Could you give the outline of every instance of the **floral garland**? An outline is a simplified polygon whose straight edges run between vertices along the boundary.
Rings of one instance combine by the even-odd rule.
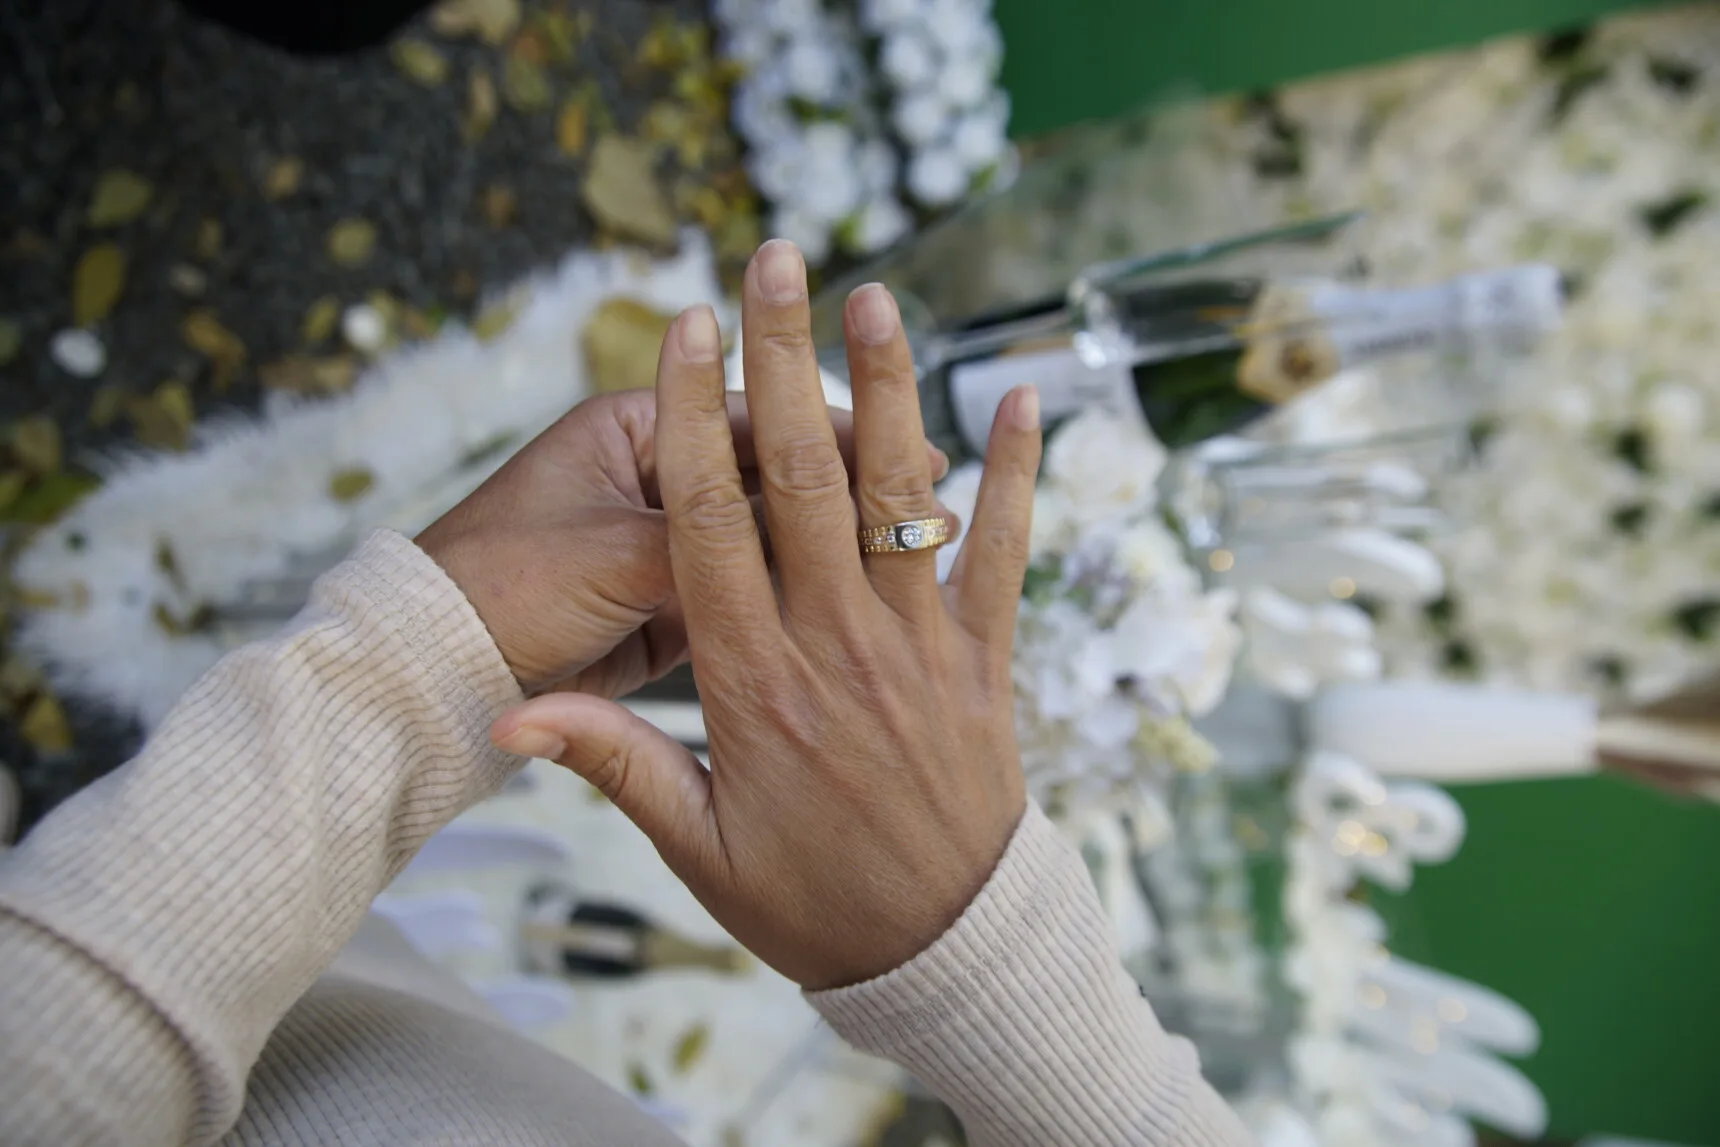
[[[914,229],[917,215],[948,208],[1007,168],[1011,155],[1006,135],[1010,101],[996,84],[1003,43],[986,0],[871,0],[827,11],[815,0],[719,0],[712,13],[723,34],[719,51],[745,71],[733,94],[733,122],[751,150],[747,168],[757,189],[775,205],[769,222],[772,234],[795,241],[811,264],[822,264],[835,250],[862,257],[885,249]]]

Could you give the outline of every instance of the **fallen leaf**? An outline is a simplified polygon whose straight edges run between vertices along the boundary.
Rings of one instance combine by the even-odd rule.
[[[475,318],[472,325],[472,332],[482,342],[490,342],[508,330],[518,316],[523,306],[523,299],[510,296],[486,306]]]
[[[170,585],[177,593],[184,594],[188,589],[183,572],[171,543],[163,538],[157,540],[155,551],[155,566],[167,579]]]
[[[520,0],[441,0],[432,10],[430,16],[431,27],[437,34],[449,37],[475,35],[491,46],[501,46],[520,23],[521,11]]]
[[[0,319],[0,367],[8,365],[17,357],[21,349],[23,340],[23,330],[20,323],[12,319]]]
[[[265,389],[304,394],[325,395],[343,392],[351,386],[357,375],[357,364],[352,356],[344,354],[323,356],[291,355],[259,367],[258,381]]]
[[[629,1064],[627,1068],[627,1077],[628,1085],[635,1094],[647,1097],[653,1094],[654,1090],[653,1084],[643,1065],[636,1062]]]
[[[205,261],[212,261],[220,256],[224,240],[224,229],[220,221],[209,216],[200,221],[193,243],[193,252],[196,257]]]
[[[402,304],[399,319],[400,328],[411,338],[423,340],[432,337],[438,330],[446,318],[446,313],[442,308],[433,306],[425,311],[410,305]]]
[[[590,102],[582,95],[575,95],[564,101],[556,120],[556,139],[559,150],[567,156],[578,157],[584,153],[588,140],[590,120]]]
[[[98,322],[109,314],[123,292],[127,267],[127,257],[116,244],[104,243],[89,248],[79,259],[73,273],[71,308],[73,325],[82,328]]]
[[[110,426],[122,413],[127,396],[124,388],[116,384],[105,384],[97,388],[93,396],[87,417],[93,427],[100,429]]]
[[[72,748],[73,742],[70,727],[63,710],[57,700],[50,694],[42,692],[28,705],[19,726],[22,737],[39,753],[54,755],[66,753]]]
[[[40,525],[54,521],[83,497],[100,486],[100,480],[91,475],[68,470],[40,478],[30,485],[5,511],[4,520],[17,524]]]
[[[23,469],[10,469],[0,474],[0,519],[4,518],[23,493],[29,482],[29,476]]]
[[[535,23],[542,36],[550,62],[563,65],[572,63],[577,49],[587,33],[587,28],[567,12],[551,10],[538,13]]]
[[[654,386],[660,348],[673,317],[632,298],[612,298],[598,306],[581,332],[581,346],[594,391],[602,394]]]
[[[21,420],[12,429],[11,452],[16,461],[32,474],[38,476],[56,473],[62,465],[62,438],[59,426],[54,420],[45,416],[36,416]]]
[[[731,260],[749,260],[761,242],[761,224],[756,214],[749,212],[732,212],[714,237],[714,245],[719,258]]]
[[[341,314],[340,300],[334,296],[323,296],[313,302],[306,311],[301,323],[301,339],[305,344],[314,345],[325,341],[333,334]]]
[[[550,83],[542,67],[526,60],[511,57],[504,65],[502,88],[503,97],[510,106],[522,113],[530,113],[542,110],[548,106],[552,95]]]
[[[188,446],[195,414],[189,389],[183,382],[169,381],[159,385],[151,395],[133,397],[127,400],[126,413],[134,428],[134,435],[141,444],[167,450],[182,451]]]
[[[147,209],[153,197],[154,188],[150,180],[127,169],[117,168],[103,172],[96,182],[86,214],[86,224],[93,228],[106,228],[119,226],[133,221]]]
[[[268,201],[278,201],[286,198],[297,192],[306,169],[303,160],[295,156],[284,156],[276,159],[267,170],[262,181],[262,194]]]
[[[513,222],[518,208],[517,196],[512,189],[503,184],[490,184],[480,194],[480,212],[490,227],[498,229],[505,228]]]
[[[653,244],[668,244],[676,236],[676,220],[656,179],[657,149],[653,144],[616,135],[604,135],[595,145],[582,187],[582,197],[589,211],[601,226],[632,238]]]
[[[672,1063],[677,1073],[684,1074],[692,1068],[703,1055],[708,1045],[710,1033],[708,1026],[701,1022],[690,1027],[676,1040],[672,1054]]]
[[[467,106],[461,122],[462,138],[469,144],[481,139],[488,131],[493,123],[499,109],[499,97],[493,80],[487,70],[477,69],[472,72],[468,80]]]
[[[445,56],[436,48],[426,41],[415,38],[404,38],[394,42],[390,50],[391,57],[398,70],[419,84],[430,87],[438,86],[447,80],[450,67]]]
[[[525,62],[541,69],[550,62],[550,52],[548,43],[539,29],[535,26],[524,29],[508,48],[509,59]]]
[[[701,184],[693,189],[689,198],[688,211],[701,225],[708,232],[716,232],[726,220],[730,212],[729,204],[717,190],[707,184]]]
[[[218,612],[208,603],[199,604],[185,617],[176,616],[164,603],[157,601],[152,608],[152,618],[156,626],[171,637],[184,637],[208,632],[218,619]]]
[[[0,698],[10,705],[14,705],[40,690],[43,684],[43,675],[36,666],[16,653],[9,653],[0,664]]]
[[[329,257],[340,266],[351,268],[361,265],[367,261],[373,252],[376,240],[376,229],[374,224],[362,218],[347,218],[336,223],[327,234],[326,247]]]
[[[247,358],[247,349],[240,337],[224,326],[212,310],[200,308],[187,313],[181,324],[181,335],[185,344],[208,359],[212,367],[212,382],[217,390],[226,390]]]
[[[336,502],[349,503],[361,497],[373,487],[375,482],[374,473],[365,467],[352,467],[337,472],[331,477],[328,487],[329,494]]]

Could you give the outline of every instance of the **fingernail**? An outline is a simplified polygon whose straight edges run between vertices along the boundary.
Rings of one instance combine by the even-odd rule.
[[[806,294],[806,267],[800,253],[793,243],[782,239],[773,239],[763,245],[755,257],[758,286],[766,301],[779,305],[793,302]]]
[[[563,738],[546,730],[531,726],[523,726],[499,741],[497,745],[505,751],[526,757],[557,760],[565,753],[567,746]]]
[[[683,356],[688,362],[705,363],[717,361],[721,355],[721,336],[712,308],[707,305],[698,305],[683,312],[678,323],[678,341]]]
[[[932,478],[934,482],[942,480],[949,472],[951,463],[947,454],[938,447],[930,447],[932,466]]]
[[[851,296],[853,321],[856,332],[862,340],[870,344],[882,344],[894,338],[900,326],[899,310],[889,291],[881,283],[871,283],[856,289]]]
[[[1028,386],[1023,388],[1016,401],[1014,412],[1014,419],[1019,429],[1026,431],[1037,431],[1040,427],[1040,398],[1036,387]]]

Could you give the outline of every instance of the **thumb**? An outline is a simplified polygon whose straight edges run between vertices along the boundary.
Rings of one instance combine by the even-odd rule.
[[[648,836],[665,859],[703,854],[715,838],[709,778],[697,759],[684,746],[619,704],[586,694],[560,693],[536,697],[504,713],[490,728],[491,742],[506,751],[553,760],[595,786]]]

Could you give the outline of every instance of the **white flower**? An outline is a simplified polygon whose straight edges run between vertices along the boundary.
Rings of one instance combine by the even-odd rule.
[[[828,224],[837,223],[852,214],[860,204],[862,189],[855,163],[853,134],[843,125],[834,123],[819,123],[808,128],[802,139],[803,164],[795,188],[784,199],[791,200],[798,209]]]
[[[347,307],[342,317],[341,326],[343,336],[350,346],[364,354],[373,355],[382,349],[388,337],[388,322],[378,309],[364,302]]]
[[[798,138],[790,137],[773,146],[755,151],[748,159],[748,170],[754,184],[766,198],[780,202],[788,199],[800,188],[807,165],[804,148]]]
[[[1105,516],[1135,513],[1156,503],[1158,482],[1167,458],[1165,448],[1138,423],[1100,410],[1089,410],[1069,420],[1053,435],[1045,457],[1046,476],[1075,503],[1076,512],[1086,521]]]
[[[1110,635],[1110,659],[1118,673],[1135,679],[1139,687],[1168,709],[1199,717],[1217,705],[1227,688],[1241,633],[1232,621],[1236,597],[1230,590],[1217,590],[1195,598],[1145,597],[1132,604]]]
[[[745,80],[736,92],[732,106],[733,119],[739,133],[755,148],[779,146],[791,139],[798,128],[786,102],[786,85],[778,73],[760,74]]]
[[[992,83],[995,72],[993,66],[983,59],[961,56],[951,56],[945,60],[938,74],[937,85],[938,94],[950,107],[965,108],[979,106],[992,89]]]
[[[723,58],[737,62],[751,69],[763,64],[771,58],[776,46],[776,38],[769,29],[760,24],[748,22],[732,25],[719,41],[718,54]]]
[[[896,100],[892,114],[892,121],[896,131],[911,148],[923,148],[944,134],[951,124],[949,110],[942,99],[934,91],[907,93]]]
[[[975,113],[961,117],[952,136],[952,145],[957,156],[969,171],[978,171],[990,166],[1002,156],[1008,145],[1002,127],[993,116],[982,113]]]
[[[959,200],[969,187],[969,175],[952,152],[943,150],[921,152],[912,159],[907,172],[907,186],[914,198],[927,206],[942,206]]]
[[[887,248],[912,229],[912,216],[895,197],[886,196],[866,202],[855,217],[853,229],[853,243],[857,253],[871,254]]]
[[[757,0],[759,18],[765,26],[783,35],[797,34],[812,31],[821,20],[822,10],[819,0]]]
[[[983,30],[991,25],[985,9],[971,0],[928,0],[923,9],[926,29],[931,37],[946,53],[953,54],[965,52],[978,45],[984,36]]]
[[[825,221],[794,208],[779,205],[771,216],[771,233],[773,237],[788,239],[798,247],[807,263],[811,265],[821,264],[829,257],[831,242],[831,229]]]
[[[933,79],[939,62],[937,53],[931,41],[918,28],[902,27],[891,31],[884,41],[879,56],[879,68],[889,80],[900,88],[914,88],[927,83]]]
[[[868,198],[879,198],[891,194],[895,188],[900,166],[895,149],[885,139],[868,139],[859,146],[857,160],[860,181],[865,194]]]
[[[801,35],[794,38],[783,53],[781,64],[789,92],[814,103],[826,103],[836,98],[842,62],[828,40],[812,35]]]
[[[862,28],[874,35],[883,35],[894,28],[921,20],[921,0],[861,0],[858,11],[859,21]]]
[[[1131,524],[1118,539],[1114,557],[1120,568],[1140,590],[1187,595],[1195,592],[1199,585],[1199,576],[1186,559],[1181,541],[1156,518],[1146,517]]]

